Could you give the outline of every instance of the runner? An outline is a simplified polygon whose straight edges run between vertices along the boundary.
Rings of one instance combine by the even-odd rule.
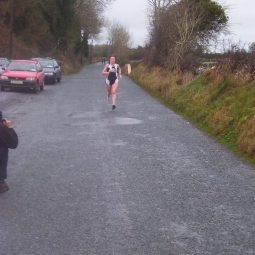
[[[110,59],[109,64],[106,64],[102,72],[103,75],[107,75],[106,81],[107,97],[107,102],[109,102],[109,98],[111,94],[112,96],[112,109],[114,110],[116,107],[116,93],[118,86],[118,75],[122,80],[121,69],[119,65],[115,63],[115,56],[113,55],[111,55]]]

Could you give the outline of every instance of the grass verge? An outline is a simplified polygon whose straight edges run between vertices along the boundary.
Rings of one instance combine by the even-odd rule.
[[[142,63],[134,68],[129,76],[137,83],[164,104],[189,120],[202,130],[206,132],[240,156],[251,163],[255,165],[255,83],[238,78],[233,74],[220,73],[220,70],[214,69],[209,70],[197,77],[191,79],[191,75],[180,75],[178,72],[170,73],[160,68],[154,68],[148,71]]]

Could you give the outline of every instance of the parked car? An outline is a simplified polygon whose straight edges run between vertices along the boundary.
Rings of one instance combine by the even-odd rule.
[[[45,74],[45,85],[46,83],[55,84],[56,82],[60,82],[62,78],[62,71],[60,66],[56,60],[52,58],[48,57],[42,58],[43,57],[40,57],[36,58],[32,58],[33,60],[37,60],[42,66],[44,70]]]
[[[0,81],[1,91],[4,91],[6,87],[7,88],[29,88],[33,90],[35,94],[36,93],[38,89],[43,90],[44,88],[44,80],[45,74],[42,67],[38,61],[32,60],[11,60],[9,64],[0,77]]]
[[[0,75],[1,75],[8,65],[10,61],[8,60],[10,59],[4,58],[0,58]]]

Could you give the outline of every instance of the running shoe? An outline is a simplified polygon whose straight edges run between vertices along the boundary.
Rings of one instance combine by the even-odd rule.
[[[117,107],[115,105],[112,105],[112,110],[113,110]]]

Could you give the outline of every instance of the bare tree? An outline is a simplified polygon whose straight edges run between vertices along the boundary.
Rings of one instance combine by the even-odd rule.
[[[251,43],[251,45],[249,47],[249,49],[251,53],[255,53],[255,42]]]
[[[149,0],[150,6],[150,37],[148,54],[149,58],[148,61],[158,65],[168,66],[172,69],[177,68],[187,55],[199,53],[201,50],[207,43],[224,29],[228,20],[222,7],[212,0],[164,0]]]
[[[109,4],[115,0],[105,1],[107,0],[76,0],[74,6],[76,17],[80,24],[80,27],[88,38],[92,38],[96,37],[99,33],[104,21],[104,17],[102,15],[103,11],[107,6]]]
[[[173,23],[176,30],[177,35],[174,44],[174,49],[172,58],[173,68],[179,65],[180,59],[182,59],[190,46],[196,44],[198,39],[197,30],[198,27],[204,18],[204,14],[198,5],[194,5],[193,1],[181,1],[170,9],[170,13],[173,18]]]
[[[131,34],[129,32],[127,28],[119,23],[118,21],[114,20],[108,27],[107,34],[109,35],[107,35],[111,50],[111,53],[113,53],[119,57],[117,58],[122,58],[126,59],[129,53],[129,49],[131,48],[132,40]]]
[[[148,13],[150,24],[154,26],[155,27],[159,26],[160,21],[159,23],[161,17],[165,10],[167,10],[170,6],[171,4],[175,3],[175,0],[148,0],[148,6],[149,4]]]
[[[149,34],[149,41],[150,47],[148,55],[147,53],[147,58],[149,62],[153,62],[157,65],[161,62],[160,58],[161,58],[160,54],[158,50],[160,46],[161,37],[162,31],[161,20],[163,19],[165,12],[170,6],[172,4],[176,1],[172,0],[148,0],[148,12],[149,26],[148,30]]]

